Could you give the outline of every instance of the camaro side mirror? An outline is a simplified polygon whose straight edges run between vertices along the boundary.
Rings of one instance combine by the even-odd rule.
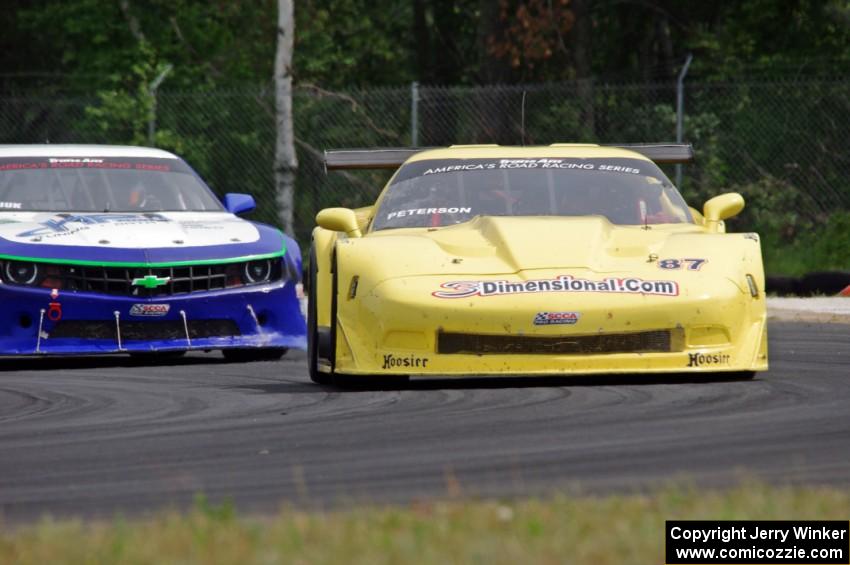
[[[223,203],[227,211],[233,214],[238,214],[248,212],[256,208],[256,204],[252,195],[240,193],[226,193],[223,199]]]
[[[710,231],[716,232],[719,231],[719,222],[735,216],[744,208],[745,204],[744,198],[739,193],[727,193],[712,198],[705,203],[703,209],[703,213],[706,225]]]
[[[354,211],[346,208],[327,208],[319,212],[316,217],[317,224],[321,227],[328,230],[345,232],[350,237],[361,237],[361,234]]]

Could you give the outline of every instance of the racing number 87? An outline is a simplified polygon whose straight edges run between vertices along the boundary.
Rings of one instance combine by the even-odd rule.
[[[698,270],[707,262],[705,259],[687,258],[682,259],[667,259],[659,260],[658,263],[659,268],[671,270],[680,269],[684,267],[688,270]]]

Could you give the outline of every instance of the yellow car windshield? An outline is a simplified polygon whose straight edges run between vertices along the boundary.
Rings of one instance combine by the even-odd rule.
[[[393,178],[383,197],[373,225],[374,230],[414,227],[435,227],[464,222],[478,215],[505,216],[575,216],[598,215],[606,217],[611,223],[623,225],[641,225],[671,223],[692,223],[692,218],[682,197],[660,169],[652,161],[624,158],[550,158],[490,159],[447,159],[414,161],[403,166]]]

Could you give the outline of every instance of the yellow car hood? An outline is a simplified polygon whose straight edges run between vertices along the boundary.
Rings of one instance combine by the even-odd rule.
[[[739,238],[743,235],[709,234],[696,224],[671,224],[648,226],[615,226],[602,216],[564,217],[505,217],[479,216],[467,222],[448,227],[396,229],[369,233],[366,237],[345,241],[355,247],[354,254],[368,263],[369,278],[374,282],[397,277],[435,275],[507,274],[540,269],[587,269],[600,273],[610,273],[650,269],[658,274],[657,260],[686,258],[707,259],[714,249],[721,251],[719,238]],[[722,259],[724,254],[718,253],[712,260]]]

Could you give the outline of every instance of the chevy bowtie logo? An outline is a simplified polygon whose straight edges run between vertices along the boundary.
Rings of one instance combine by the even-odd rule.
[[[160,277],[153,275],[148,275],[141,278],[136,278],[132,280],[132,286],[141,286],[150,289],[165,285],[170,281],[170,277]]]

